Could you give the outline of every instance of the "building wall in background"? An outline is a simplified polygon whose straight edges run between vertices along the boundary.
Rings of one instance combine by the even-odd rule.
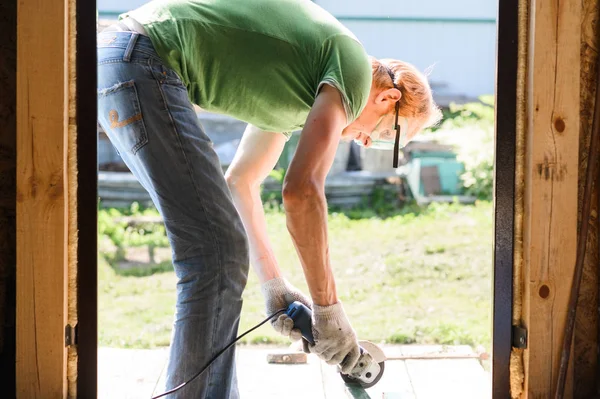
[[[497,11],[497,1],[491,0],[457,0],[450,2],[443,0],[424,0],[420,1],[402,0],[373,0],[368,2],[357,0],[351,0],[343,2],[338,0],[315,0],[316,3],[336,16],[348,15],[357,16],[363,16],[367,15],[374,16],[406,17],[429,18],[481,19],[495,19]]]
[[[370,54],[378,58],[397,58],[414,64],[421,70],[433,67],[429,78],[439,98],[439,102],[445,103],[449,100],[473,99],[485,94],[493,94],[494,86],[497,0],[458,0],[454,1],[436,0],[413,1],[381,0],[366,1],[356,0],[341,2],[337,0],[319,0],[315,2],[331,13],[355,33]]]
[[[443,0],[404,1],[390,0],[372,0],[367,2],[362,0],[316,0],[315,2],[331,13],[356,34],[370,54],[378,58],[396,58],[412,63],[422,71],[432,67],[430,78],[438,102],[445,106],[451,100],[464,101],[476,98],[481,95],[494,93],[496,24],[497,0],[458,0],[450,2]],[[97,0],[100,17],[116,18],[119,13],[135,8],[147,2],[143,0]]]

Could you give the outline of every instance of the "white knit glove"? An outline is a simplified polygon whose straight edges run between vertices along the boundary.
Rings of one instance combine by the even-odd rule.
[[[354,368],[360,356],[360,350],[356,334],[349,321],[345,313],[341,302],[328,306],[313,305],[312,322],[315,345],[309,345],[309,350],[331,365],[340,365],[342,373],[349,374]]]
[[[265,301],[266,311],[267,315],[271,315],[279,309],[286,308],[293,302],[298,301],[312,309],[312,301],[299,290],[292,285],[284,278],[276,278],[267,281],[262,284],[261,288]],[[302,337],[300,330],[292,328],[294,324],[293,320],[284,313],[271,320],[271,324],[276,331],[294,341],[300,340]]]

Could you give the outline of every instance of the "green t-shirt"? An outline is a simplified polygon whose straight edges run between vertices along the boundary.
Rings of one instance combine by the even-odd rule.
[[[263,130],[279,132],[290,132],[302,128],[322,84],[329,84],[341,91],[349,124],[357,118],[367,102],[372,79],[370,63],[365,50],[353,34],[325,10],[307,0],[154,0],[127,14],[143,25],[160,57],[177,72],[186,86],[191,101],[207,111],[225,114],[254,125]]]

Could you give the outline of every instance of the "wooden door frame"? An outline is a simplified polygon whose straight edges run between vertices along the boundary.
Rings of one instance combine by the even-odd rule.
[[[513,270],[515,206],[515,168],[517,97],[518,33],[518,10],[519,0],[499,0],[497,27],[495,122],[494,202],[493,300],[492,365],[492,390],[494,398],[510,398],[510,376],[509,369],[512,339]]]
[[[98,386],[97,378],[98,368],[98,320],[98,287],[97,268],[98,264],[97,241],[97,213],[98,207],[97,184],[97,72],[96,30],[97,18],[95,0],[76,0],[76,25],[77,29],[76,48],[76,66],[77,84],[76,88],[77,142],[77,159],[78,171],[77,194],[77,222],[79,231],[77,257],[78,261],[77,272],[77,292],[78,314],[77,337],[78,354],[77,375],[77,396],[83,398],[97,398]]]
[[[518,0],[499,0],[497,25],[496,90],[496,117],[494,211],[493,313],[492,388],[494,398],[510,398],[509,371],[509,362],[512,345],[512,327],[515,169],[517,82],[518,34]],[[97,146],[96,125],[97,121],[96,82],[96,1],[77,0],[77,83],[78,199],[78,226],[79,230],[78,265],[78,396],[91,398],[97,396],[97,338],[97,308]]]

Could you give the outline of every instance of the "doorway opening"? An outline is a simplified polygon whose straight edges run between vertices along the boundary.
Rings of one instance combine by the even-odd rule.
[[[335,271],[343,301],[354,310],[348,315],[357,327],[358,337],[388,344],[435,344],[440,348],[433,355],[462,357],[482,365],[481,371],[490,373],[494,394],[502,396],[508,393],[508,362],[511,345],[512,263],[512,220],[513,216],[517,1],[490,6],[482,12],[486,17],[459,16],[443,19],[428,17],[388,17],[389,7],[380,17],[354,10],[336,13],[336,2],[316,1],[352,30],[373,55],[398,58],[426,66],[436,63],[430,77],[440,105],[447,106],[447,117],[439,129],[427,133],[406,151],[404,175],[391,179],[382,165],[390,160],[350,145],[340,150],[333,167],[345,178],[332,189],[330,218],[332,257],[341,267]],[[164,365],[165,348],[169,342],[174,302],[175,279],[170,263],[170,252],[159,214],[125,169],[100,130],[98,146],[100,206],[98,216],[98,273],[80,269],[80,281],[94,282],[98,290],[100,370],[102,374],[102,355],[112,356],[110,364],[125,364],[134,353],[143,354],[148,369],[138,370],[145,375],[156,373],[157,377],[142,381],[146,389],[154,389]],[[467,34],[486,43],[479,45],[492,53],[491,59],[474,52],[489,72],[488,92],[455,93],[451,90],[462,85],[449,79],[460,73],[444,70],[465,46],[458,38],[443,62],[436,58],[434,48],[429,59],[417,60],[421,48],[414,43],[389,55],[377,47],[377,36],[396,37],[398,32],[426,24],[433,44],[443,36],[431,31],[431,25],[449,33],[454,26],[458,37],[471,29],[488,32]],[[280,261],[290,265],[289,276],[303,290],[301,269],[287,235],[277,192],[295,143],[293,137],[263,191],[269,224]],[[223,159],[232,156],[243,130],[237,122],[199,111],[199,116]],[[495,151],[495,187],[492,183],[492,162],[472,160],[472,165],[464,164],[473,148],[449,149],[456,142],[449,125],[465,132],[472,128],[492,157]],[[256,279],[251,276],[245,296],[240,333],[261,319],[263,309]],[[139,5],[97,0],[100,23]],[[282,344],[267,326],[248,338],[247,344]],[[367,244],[356,243],[351,252],[342,245],[356,235],[354,228],[372,238]],[[404,346],[397,362],[424,364]],[[249,352],[246,368],[266,361]],[[454,344],[466,345],[472,349],[464,353],[447,351]],[[467,187],[468,173],[488,173]],[[87,199],[78,206],[90,206],[92,184]],[[132,352],[117,352],[110,347],[132,348]],[[363,281],[369,271],[376,275],[372,282]],[[82,350],[80,363],[93,359]],[[390,198],[400,201],[402,206],[390,207]],[[503,54],[503,60],[496,61],[495,52]],[[81,168],[92,165],[82,159]],[[470,81],[474,74],[462,72]],[[94,325],[90,320],[88,333],[92,332]],[[374,253],[363,252],[365,245]],[[493,188],[495,205],[490,201]],[[398,44],[396,39],[386,45]]]

